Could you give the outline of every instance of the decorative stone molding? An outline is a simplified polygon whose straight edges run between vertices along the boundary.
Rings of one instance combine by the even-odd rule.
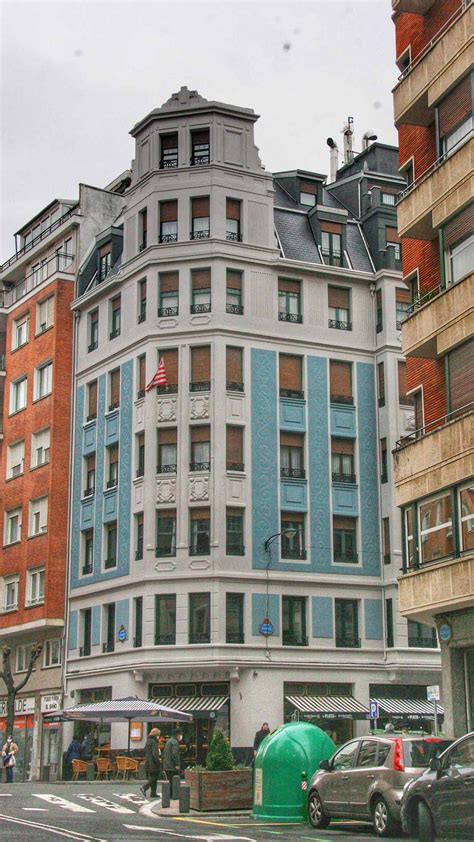
[[[190,420],[209,419],[209,395],[198,395],[190,398]]]
[[[177,413],[177,401],[176,397],[165,397],[157,399],[157,422],[167,422],[176,421]]]
[[[157,560],[154,566],[156,572],[172,572],[176,567],[176,561],[169,559],[165,560]]]
[[[161,479],[157,480],[156,489],[156,502],[164,504],[176,502],[176,479]]]
[[[191,502],[200,501],[205,501],[209,500],[209,476],[199,476],[190,478],[190,489],[189,498]]]
[[[206,559],[191,559],[189,562],[189,567],[194,570],[202,570],[210,568],[210,560]]]

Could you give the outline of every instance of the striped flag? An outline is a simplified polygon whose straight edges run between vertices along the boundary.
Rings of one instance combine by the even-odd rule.
[[[168,385],[167,384],[167,381],[164,361],[161,357],[156,373],[150,382],[146,387],[146,392],[148,392],[154,388]]]

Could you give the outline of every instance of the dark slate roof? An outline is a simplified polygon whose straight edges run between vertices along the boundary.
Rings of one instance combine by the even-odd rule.
[[[300,206],[298,204],[277,181],[274,181],[274,187],[275,191],[274,200],[274,205],[279,207],[292,208],[296,209]]]
[[[291,259],[316,263],[321,264],[321,259],[310,226],[307,216],[300,213],[295,213],[290,211],[278,210],[274,210],[274,216],[275,226],[286,258]]]
[[[337,198],[331,191],[323,187],[323,205],[334,208],[348,210]]]
[[[361,234],[359,226],[354,222],[348,221],[346,231],[347,250],[354,270],[370,272],[373,273],[373,268],[371,264],[366,245]]]

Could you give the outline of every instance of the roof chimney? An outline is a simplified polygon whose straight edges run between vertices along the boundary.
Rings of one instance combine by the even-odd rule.
[[[333,139],[334,138],[329,137],[326,142],[330,149],[330,175],[328,183],[332,183],[336,180],[338,167],[338,161],[339,151],[337,145]]]
[[[371,143],[377,140],[377,135],[373,131],[369,130],[363,134],[362,139],[362,151],[366,151]]]

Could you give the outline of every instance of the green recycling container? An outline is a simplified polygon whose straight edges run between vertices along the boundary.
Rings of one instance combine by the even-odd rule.
[[[303,822],[307,820],[307,798],[309,783],[321,760],[330,758],[337,747],[327,733],[309,722],[300,721],[285,724],[263,740],[256,755],[254,767],[254,794],[253,817],[258,820],[281,822]]]

